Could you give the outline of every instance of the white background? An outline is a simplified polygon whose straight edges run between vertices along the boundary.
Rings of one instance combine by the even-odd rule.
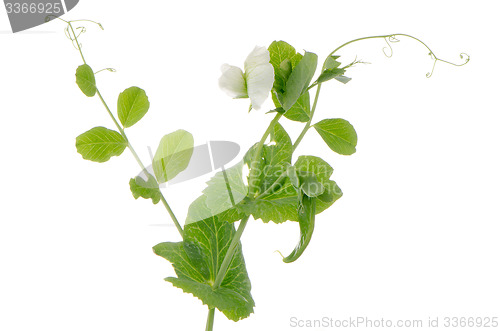
[[[323,156],[336,169],[333,176],[345,194],[330,210],[318,215],[312,242],[297,263],[283,264],[277,250],[288,253],[299,239],[298,223],[278,225],[250,221],[242,240],[256,306],[254,315],[236,324],[217,312],[215,330],[291,330],[290,317],[304,319],[366,317],[373,319],[422,319],[451,316],[500,316],[499,211],[500,162],[498,34],[500,30],[496,1],[185,1],[167,2],[82,0],[64,19],[92,19],[103,23],[104,31],[89,23],[81,40],[87,61],[95,70],[113,66],[118,72],[97,74],[99,87],[113,111],[118,93],[134,84],[146,90],[151,103],[150,112],[127,133],[142,159],[149,163],[148,145],[154,150],[163,135],[183,127],[194,134],[197,146],[209,140],[233,140],[245,149],[260,138],[272,116],[261,111],[247,114],[248,100],[232,100],[217,88],[220,67],[224,62],[240,66],[255,45],[267,46],[274,40],[285,40],[301,50],[316,52],[322,61],[332,49],[351,39],[377,34],[407,33],[422,39],[440,58],[459,63],[461,51],[470,54],[471,62],[462,68],[438,63],[432,78],[425,78],[433,63],[423,46],[406,37],[393,46],[393,58],[383,56],[384,40],[365,41],[348,46],[339,53],[345,65],[356,57],[372,64],[359,65],[348,72],[351,83],[328,82],[322,89],[315,120],[340,117],[351,121],[359,135],[357,153],[350,157],[335,155],[312,130],[306,137],[297,153]],[[0,10],[0,135],[2,184],[0,190],[0,330],[204,330],[207,308],[162,279],[175,274],[169,263],[151,252],[151,246],[164,241],[180,240],[163,207],[142,199],[134,201],[127,182],[140,171],[129,151],[103,165],[83,160],[74,147],[74,137],[94,126],[115,127],[97,98],[85,98],[74,82],[74,71],[83,61],[64,35],[62,22],[54,22],[12,35],[4,8]],[[206,177],[163,190],[180,219],[184,219],[189,203],[200,194]],[[302,126],[282,119],[294,140]]]

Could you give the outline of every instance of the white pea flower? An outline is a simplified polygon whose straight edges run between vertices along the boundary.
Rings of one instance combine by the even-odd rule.
[[[221,66],[222,75],[219,79],[219,87],[232,98],[250,98],[251,102],[252,108],[258,110],[267,98],[272,88],[274,81],[274,71],[273,67],[270,63],[270,58],[269,51],[264,47],[256,46],[246,59],[244,65],[245,73],[238,67],[225,64]]]

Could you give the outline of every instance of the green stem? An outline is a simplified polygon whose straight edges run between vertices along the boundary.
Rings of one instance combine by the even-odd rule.
[[[292,149],[292,153],[294,152],[300,143],[311,126],[311,123],[316,109],[319,96],[321,88],[321,84],[318,84],[312,108],[310,114],[310,118],[309,120],[304,127],[304,128],[297,139],[293,145]]]
[[[97,94],[99,97],[107,112],[113,121],[116,127],[117,127],[121,134],[126,140],[128,143],[128,140],[124,131],[124,130],[118,122],[113,114],[105,101],[102,96],[99,90],[99,89],[96,88]]]
[[[214,320],[215,312],[215,308],[210,308],[208,314],[207,319],[206,330],[204,331],[212,331],[213,329]]]
[[[153,178],[157,185],[159,185],[156,179],[150,174],[146,170],[146,168],[139,157],[129,140],[125,133],[124,129],[118,122],[105,101],[100,92],[96,87],[98,97],[116,126],[120,133],[126,141],[128,149],[130,150],[134,158],[139,165],[141,169],[148,177]],[[165,198],[160,190],[160,198],[162,202],[174,223],[180,235],[183,237],[183,230],[181,226]],[[76,43],[80,54],[84,63],[86,64],[86,62],[75,32],[71,24],[71,22],[67,22],[75,39],[74,40]]]
[[[71,24],[71,22],[67,22],[67,23],[71,30],[75,39],[74,39],[76,43],[80,54],[85,65],[86,63],[86,62],[82,51],[75,32]]]
[[[183,230],[177,219],[168,203],[163,195],[161,191],[160,192],[160,198],[164,206],[169,214],[175,225],[180,235],[183,237]],[[148,175],[152,177],[149,173],[146,172]]]
[[[228,268],[232,260],[236,248],[240,241],[240,239],[249,219],[249,216],[247,216],[243,219],[242,219],[227,251],[223,261],[217,274],[216,278],[212,287],[215,290],[219,288],[226,274]]]
[[[214,290],[220,287],[224,278],[242,234],[250,217],[248,216],[241,221],[217,275],[212,287]],[[257,163],[261,155],[263,145],[268,136],[271,132],[275,125],[279,120],[282,114],[277,114],[262,137],[258,145],[251,164],[252,169],[250,172],[249,192],[251,197],[255,194],[256,187],[253,186],[256,171],[252,166]],[[420,40],[412,36],[404,34],[393,34],[389,35],[374,36],[355,39],[343,44],[330,53],[327,59],[342,48],[357,41],[379,38],[395,38],[395,36],[405,36],[418,41],[426,47],[435,61],[440,61],[457,66],[463,65],[469,61],[469,57],[465,54],[467,57],[464,64],[456,64],[437,58],[430,48]],[[295,151],[309,129],[316,109],[321,89],[321,83],[315,83],[308,88],[308,90],[317,85],[317,88],[309,120],[293,145],[292,153]],[[214,318],[215,309],[210,307],[207,322],[206,331],[212,331]],[[257,197],[257,199],[266,195],[287,175],[284,172],[271,186],[271,187]],[[325,70],[326,59],[321,70]]]

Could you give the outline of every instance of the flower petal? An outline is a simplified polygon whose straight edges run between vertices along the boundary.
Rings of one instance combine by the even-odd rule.
[[[245,72],[247,73],[253,69],[261,65],[268,64],[270,61],[270,56],[269,52],[266,47],[262,47],[256,46],[254,49],[247,57],[244,64]]]
[[[245,80],[242,70],[240,68],[226,64],[221,66],[222,75],[219,79],[219,87],[228,95],[233,98],[244,98],[248,97]]]
[[[252,104],[252,108],[258,110],[267,98],[273,86],[274,80],[274,70],[272,65],[268,62],[267,64],[260,65],[256,67],[250,71],[245,73],[248,95],[250,99]]]

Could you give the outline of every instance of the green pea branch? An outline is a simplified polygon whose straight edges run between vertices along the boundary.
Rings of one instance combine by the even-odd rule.
[[[152,180],[158,185],[156,179],[147,172],[146,168],[133,147],[125,132],[123,127],[118,122],[102,96],[95,82],[95,78],[90,80],[88,94],[92,94],[94,89],[101,102],[125,141],[128,148],[143,172],[147,174],[148,178]],[[58,17],[57,18],[67,23],[66,34],[70,40],[74,41],[84,64],[83,70],[87,71],[86,73],[82,73],[91,77],[95,77],[95,73],[90,74],[88,71],[90,67],[87,63],[82,50],[81,45],[78,41],[78,37],[71,23],[79,21],[88,21],[96,24],[103,30],[102,24],[93,21],[87,20],[66,21]],[[163,194],[158,190],[161,201],[175,225],[180,235],[183,236],[183,230],[180,224]],[[110,70],[108,68],[101,70]],[[82,30],[82,32],[86,30]]]
[[[269,111],[275,114],[261,138],[249,149],[238,163],[215,174],[197,199],[190,204],[183,229],[160,189],[160,185],[173,179],[187,168],[193,155],[194,138],[188,131],[180,130],[166,134],[160,141],[152,162],[153,173],[148,171],[136,152],[126,134],[125,129],[139,122],[147,113],[150,105],[145,91],[135,86],[126,89],[117,97],[117,118],[102,96],[95,81],[95,74],[103,70],[114,71],[110,67],[94,72],[86,62],[78,37],[86,31],[84,27],[73,28],[72,21],[63,21],[67,24],[65,33],[79,52],[83,62],[76,70],[76,84],[87,97],[98,96],[118,131],[96,126],[76,138],[76,149],[84,159],[96,162],[106,162],[112,157],[121,155],[126,147],[130,150],[144,175],[130,178],[129,185],[134,198],[150,199],[155,205],[161,200],[182,238],[181,242],[162,242],[153,247],[153,252],[171,262],[177,277],[166,277],[166,281],[201,300],[209,308],[205,330],[213,331],[216,308],[230,320],[238,321],[252,314],[255,303],[252,297],[250,281],[244,260],[241,238],[250,218],[268,223],[298,222],[300,232],[298,243],[288,256],[282,258],[284,263],[293,263],[302,256],[312,238],[317,215],[329,208],[342,196],[342,191],[332,177],[333,167],[319,156],[301,155],[292,162],[293,156],[309,129],[313,127],[331,151],[341,155],[351,155],[356,151],[357,137],[355,129],[348,121],[338,118],[327,118],[312,124],[323,83],[334,80],[346,85],[351,79],[344,75],[353,65],[363,62],[355,60],[341,67],[338,51],[354,42],[371,39],[384,39],[390,50],[390,55],[383,49],[385,55],[391,57],[393,53],[391,44],[399,41],[398,37],[406,37],[415,40],[426,47],[433,62],[432,70],[425,76],[431,77],[437,61],[461,67],[471,59],[464,53],[459,55],[465,62],[457,64],[441,59],[421,40],[407,34],[394,34],[358,38],[345,43],[333,50],[326,58],[315,81],[318,56],[311,52],[301,53],[285,41],[275,41],[268,47],[256,47],[247,57],[243,70],[228,64],[223,65],[219,85],[231,98],[250,98],[250,109],[259,110],[270,92],[275,108]],[[304,124],[302,131],[293,143],[284,126],[279,122],[282,118]],[[316,87],[315,95],[311,106],[310,91]],[[243,174],[248,167],[248,175]]]

